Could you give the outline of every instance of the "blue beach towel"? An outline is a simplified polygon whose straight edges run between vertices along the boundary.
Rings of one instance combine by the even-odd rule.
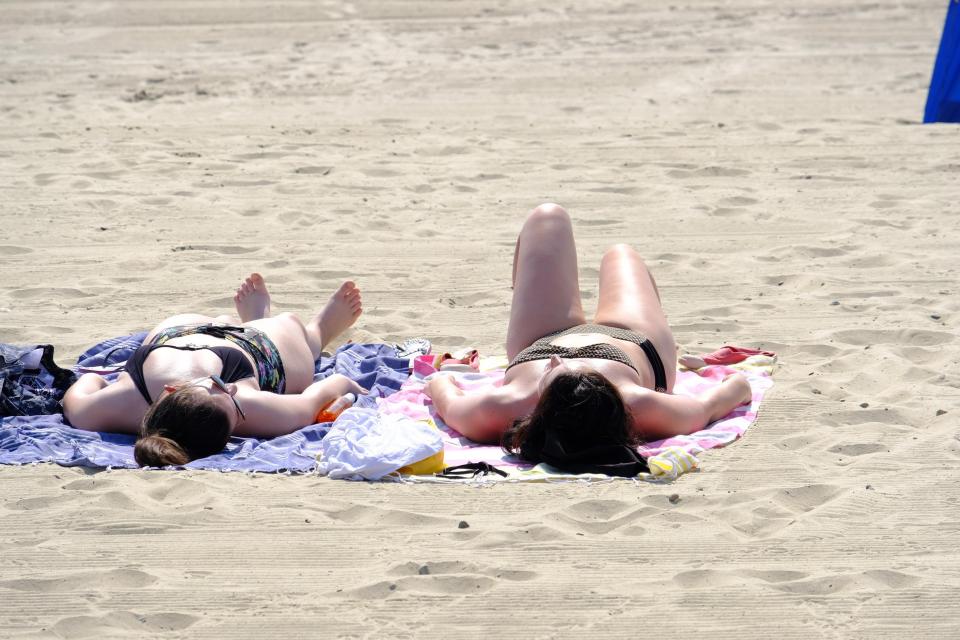
[[[0,464],[23,464],[39,462],[52,462],[66,466],[137,468],[133,453],[134,436],[78,430],[66,425],[61,414],[33,416],[20,416],[0,419]],[[330,428],[330,423],[307,426],[291,434],[268,440],[249,438],[231,438],[224,452],[186,464],[188,469],[212,469],[224,471],[307,472],[315,469],[321,441]],[[316,365],[315,381],[336,373],[347,376],[369,390],[369,394],[358,398],[357,406],[372,408],[376,406],[376,398],[393,394],[409,376],[408,359],[397,357],[395,348],[385,344],[346,344],[331,357],[323,357]],[[77,369],[81,371],[119,365],[140,345],[146,332],[103,341],[79,356]],[[107,376],[110,381],[120,374],[114,373]]]

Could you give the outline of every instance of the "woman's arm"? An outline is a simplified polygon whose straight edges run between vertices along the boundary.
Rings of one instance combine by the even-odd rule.
[[[458,387],[450,376],[436,375],[428,381],[424,391],[432,400],[437,413],[445,423],[473,441],[484,443],[498,443],[503,433],[517,416],[518,404],[502,387],[468,394]]]
[[[63,400],[64,416],[71,426],[80,429],[94,431],[108,431],[128,433],[137,433],[147,404],[141,399],[132,385],[121,382],[109,385],[103,377],[93,373],[87,373],[80,377],[67,391]]]
[[[240,422],[234,430],[233,436],[270,438],[288,434],[303,427],[314,423],[314,418],[322,407],[339,397],[349,392],[360,394],[367,392],[355,382],[340,374],[335,374],[308,386],[302,393],[282,395],[243,387],[238,388],[236,398],[247,418]]]
[[[725,416],[738,406],[749,403],[752,397],[752,393],[749,383],[741,374],[733,374],[726,377],[720,385],[711,389],[697,397],[680,396],[653,392],[643,389],[623,394],[632,415],[634,430],[645,439],[657,439],[693,433],[702,429],[709,424]]]

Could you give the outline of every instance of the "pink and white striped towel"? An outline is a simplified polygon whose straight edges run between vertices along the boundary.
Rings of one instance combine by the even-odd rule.
[[[759,353],[730,365],[717,364],[704,366],[696,371],[682,368],[678,372],[674,394],[695,396],[720,383],[726,375],[738,370],[745,375],[753,391],[752,403],[738,408],[724,418],[693,434],[645,443],[638,452],[648,458],[652,476],[670,480],[700,465],[696,455],[708,449],[726,445],[742,436],[756,419],[763,396],[773,385],[772,374],[776,360],[775,356]],[[481,445],[469,440],[443,423],[434,410],[431,401],[423,392],[426,380],[431,375],[452,375],[458,386],[467,391],[502,385],[506,366],[506,357],[487,357],[481,359],[479,372],[438,372],[431,366],[417,362],[412,374],[399,391],[379,401],[378,410],[385,414],[400,414],[416,420],[426,421],[439,428],[442,434],[445,465],[452,466],[473,462],[485,462],[508,471],[512,479],[534,479],[538,475],[549,476],[554,471],[541,465],[534,467],[507,454],[499,446]]]

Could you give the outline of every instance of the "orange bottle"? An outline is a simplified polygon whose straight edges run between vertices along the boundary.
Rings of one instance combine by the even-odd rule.
[[[314,418],[315,423],[323,423],[332,422],[344,411],[355,403],[357,399],[356,395],[352,393],[348,393],[335,399],[328,403],[318,411]]]

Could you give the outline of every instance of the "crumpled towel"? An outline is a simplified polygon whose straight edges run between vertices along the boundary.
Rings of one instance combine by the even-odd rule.
[[[750,359],[754,365],[759,364],[767,364],[771,365],[775,362],[776,354],[772,352],[743,347],[726,345],[711,353],[698,355],[686,354],[679,356],[679,364],[691,370],[698,370],[709,365],[733,365]]]
[[[337,479],[377,480],[401,468],[433,456],[443,449],[441,433],[428,423],[397,414],[383,414],[374,409],[351,407],[338,416],[326,437],[321,441],[321,452],[318,457],[318,473]]]

